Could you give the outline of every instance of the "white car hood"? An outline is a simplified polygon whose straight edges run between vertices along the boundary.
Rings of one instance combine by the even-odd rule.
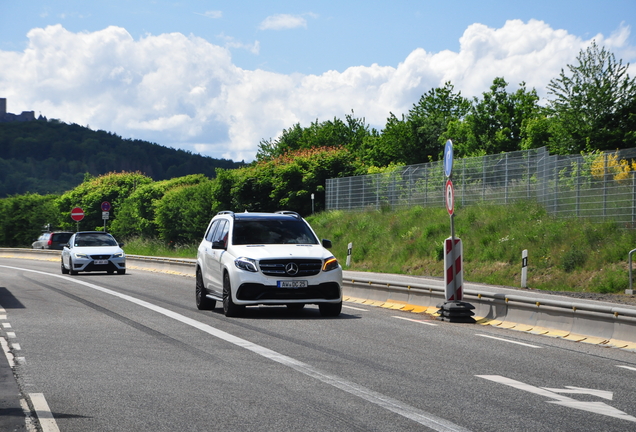
[[[231,246],[233,255],[237,257],[246,257],[258,260],[262,259],[291,258],[307,258],[324,259],[333,255],[321,245],[302,245],[286,244],[284,245],[235,245]]]

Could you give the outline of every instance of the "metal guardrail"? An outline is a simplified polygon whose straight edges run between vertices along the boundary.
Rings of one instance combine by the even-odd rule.
[[[488,299],[505,302],[507,305],[511,302],[537,307],[546,306],[563,309],[571,310],[572,312],[585,311],[610,315],[614,317],[622,316],[636,318],[636,308],[617,307],[580,302],[570,302],[551,299],[545,296],[528,297],[524,296],[489,292],[485,291],[478,291],[471,289],[464,289],[464,299],[467,301],[471,299],[481,300]],[[366,280],[358,279],[343,280],[343,284],[348,287],[363,286],[368,289],[373,288],[387,289],[387,292],[398,294],[433,294],[440,297],[440,301],[444,301],[445,292],[444,288],[429,284],[383,283],[369,279]],[[388,301],[397,299],[395,297],[385,300]]]
[[[482,289],[469,288],[467,283],[464,289],[464,301],[474,303],[476,316],[480,323],[569,339],[628,349],[636,351],[636,307],[612,305],[595,301],[565,301],[547,293],[535,293],[531,296],[506,293],[507,289],[486,286]],[[347,276],[356,273],[344,271],[343,290],[346,296],[379,305],[387,305],[395,309],[413,310],[419,307],[422,312],[434,313],[436,305],[444,301],[444,287],[433,283],[397,282],[403,275],[382,275],[382,277],[354,278]],[[196,260],[128,255],[126,259],[137,268],[193,276]],[[59,251],[0,248],[0,257],[40,259],[48,254],[51,260],[58,259]],[[387,283],[381,279],[391,279]]]

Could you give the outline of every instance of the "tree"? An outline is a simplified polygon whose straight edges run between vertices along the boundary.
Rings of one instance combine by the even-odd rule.
[[[175,188],[209,182],[210,180],[202,174],[193,174],[191,175],[155,182],[140,185],[128,196],[124,198],[117,212],[117,217],[113,219],[110,228],[111,232],[118,238],[128,238],[136,236],[147,238],[155,238],[159,236],[155,215],[157,204],[169,191]]]
[[[72,208],[79,206],[84,210],[85,217],[80,223],[80,229],[85,230],[95,230],[103,226],[101,203],[107,201],[112,204],[111,220],[117,217],[117,213],[122,207],[123,201],[138,187],[152,182],[152,179],[138,172],[132,173],[110,173],[95,178],[88,176],[82,184],[59,197],[56,201],[57,206],[62,216],[62,220],[58,223],[63,228],[71,229],[76,227],[69,215]]]
[[[615,56],[604,48],[599,48],[594,41],[587,49],[581,51],[577,57],[578,65],[568,65],[568,74],[562,69],[559,77],[549,81],[548,92],[556,98],[548,102],[551,113],[559,124],[558,128],[565,133],[565,137],[561,136],[556,140],[552,140],[549,146],[551,151],[562,154],[569,154],[584,151],[621,149],[636,146],[636,137],[634,133],[636,122],[634,111],[636,107],[636,81],[627,74],[629,64],[623,65],[622,60],[616,61]]]
[[[466,118],[471,136],[466,138],[470,145],[464,144],[464,156],[472,156],[505,152],[521,150],[525,124],[540,115],[539,99],[534,88],[530,91],[526,90],[525,83],[520,83],[520,88],[513,93],[509,93],[505,90],[508,84],[503,78],[499,77],[494,79],[489,92],[484,92],[481,100],[474,98],[474,104],[470,115]]]
[[[57,223],[59,219],[59,213],[55,205],[56,195],[47,195],[43,196],[36,194],[26,193],[28,194],[11,196],[0,200],[0,245],[11,247],[30,247],[32,242],[41,234],[44,226],[50,224],[51,229],[58,228]]]
[[[367,153],[362,159],[374,166],[387,166],[391,164],[415,164],[438,160],[443,152],[443,136],[452,122],[461,120],[469,112],[471,104],[469,100],[454,92],[454,86],[447,81],[443,87],[431,89],[410,109],[408,114],[400,119],[391,113],[379,138],[372,143],[378,147],[374,148],[367,148]]]
[[[345,115],[345,122],[337,118],[322,122],[316,121],[311,123],[309,127],[304,128],[298,123],[288,129],[284,129],[280,137],[274,140],[262,140],[259,144],[256,157],[258,161],[270,160],[298,150],[306,150],[316,148],[346,148],[356,154],[360,154],[364,146],[364,140],[376,131],[371,131],[363,118],[355,118],[353,113]]]
[[[409,112],[408,119],[411,125],[414,141],[411,156],[413,162],[405,161],[406,164],[419,163],[439,160],[442,154],[445,140],[442,135],[447,131],[450,122],[463,119],[470,112],[471,104],[469,100],[461,96],[461,92],[454,93],[454,87],[450,82],[446,82],[444,87],[432,89],[422,96]]]

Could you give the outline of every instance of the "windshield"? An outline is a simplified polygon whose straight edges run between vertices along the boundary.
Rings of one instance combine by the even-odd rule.
[[[108,234],[98,233],[87,233],[85,234],[80,234],[76,235],[74,242],[74,246],[79,247],[88,247],[111,246],[116,246],[118,245],[114,238]]]
[[[237,245],[260,244],[318,244],[318,241],[310,229],[304,221],[300,220],[264,220],[236,220],[233,229],[233,244]]]

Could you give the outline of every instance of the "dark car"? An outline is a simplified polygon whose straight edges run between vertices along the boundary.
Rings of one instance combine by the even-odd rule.
[[[44,232],[38,239],[32,243],[32,249],[47,249],[62,250],[65,244],[67,244],[69,240],[74,233],[72,232]]]

